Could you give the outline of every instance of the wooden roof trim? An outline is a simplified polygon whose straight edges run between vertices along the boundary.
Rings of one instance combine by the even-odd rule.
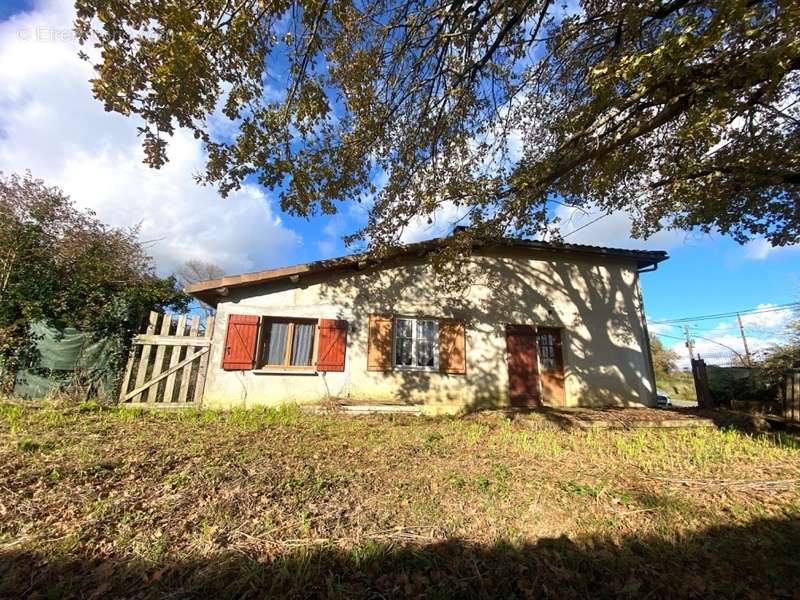
[[[220,288],[228,288],[292,277],[310,273],[328,270],[336,266],[347,266],[343,261],[338,265],[324,264],[330,261],[319,261],[319,263],[305,263],[291,266],[222,277],[217,279],[202,281],[190,284],[185,287],[185,291],[190,294]]]
[[[222,277],[217,279],[196,282],[185,287],[186,292],[209,304],[215,305],[217,296],[227,295],[231,287],[240,287],[259,284],[288,278],[295,283],[302,279],[302,275],[330,271],[349,267],[362,270],[369,264],[418,253],[424,254],[442,245],[446,238],[436,238],[431,240],[410,244],[396,249],[383,256],[371,259],[369,253],[361,253],[347,256],[278,268]],[[474,248],[511,248],[559,254],[568,254],[634,261],[639,269],[660,263],[668,258],[667,253],[663,251],[632,250],[573,244],[554,244],[532,240],[521,240],[506,238],[495,240],[474,242]]]

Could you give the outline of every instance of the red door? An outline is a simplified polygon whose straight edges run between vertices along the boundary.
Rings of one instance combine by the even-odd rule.
[[[524,407],[537,406],[541,404],[537,355],[536,332],[534,326],[507,324],[506,328],[507,360],[509,387],[509,398],[512,406],[519,406]]]

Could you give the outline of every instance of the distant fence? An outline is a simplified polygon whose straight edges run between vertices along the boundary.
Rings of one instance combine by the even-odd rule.
[[[787,421],[800,422],[800,369],[792,369],[787,372],[782,384],[779,395],[779,401],[781,405],[782,415]]]
[[[696,359],[691,361],[699,407],[725,406],[738,410],[762,414],[792,422],[800,423],[800,369],[789,369],[776,389],[774,382],[770,382],[765,372],[759,367],[707,365],[704,359]]]
[[[709,352],[703,353],[701,357],[698,357],[698,360],[702,360],[707,366],[728,367],[746,367],[746,357],[733,351],[721,350],[723,351]]]
[[[151,312],[146,332],[136,336],[133,340],[121,388],[119,400],[122,405],[168,408],[197,405],[201,402],[205,383],[209,353],[214,324],[214,316],[209,316],[202,326],[198,316],[163,314]]]

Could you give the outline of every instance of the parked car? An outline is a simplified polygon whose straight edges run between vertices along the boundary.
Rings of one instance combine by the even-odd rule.
[[[657,390],[657,407],[671,407],[672,405],[671,399],[667,393],[661,390]]]

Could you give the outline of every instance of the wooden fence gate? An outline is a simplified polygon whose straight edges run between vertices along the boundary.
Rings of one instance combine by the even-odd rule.
[[[176,315],[151,312],[146,332],[135,337],[130,352],[120,393],[120,404],[128,406],[140,406],[170,408],[197,406],[201,403],[206,377],[211,340],[214,324],[214,317],[209,315],[202,329],[199,316]]]
[[[787,371],[779,393],[779,401],[783,412],[782,416],[788,421],[796,422],[800,423],[800,369],[791,369]]]

